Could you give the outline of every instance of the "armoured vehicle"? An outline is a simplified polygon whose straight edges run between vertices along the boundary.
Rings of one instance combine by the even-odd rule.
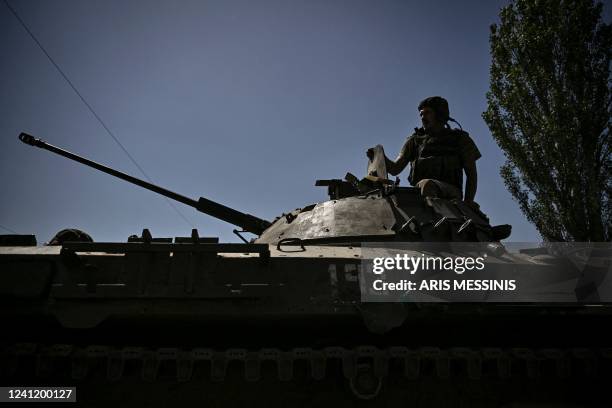
[[[200,237],[195,229],[189,237],[155,238],[147,229],[123,242],[94,242],[83,234],[60,234],[50,246],[37,246],[34,236],[2,236],[0,251],[2,319],[3,327],[1,376],[5,385],[77,385],[78,398],[89,406],[134,405],[156,406],[198,404],[209,406],[315,406],[396,405],[421,407],[438,406],[609,406],[612,401],[604,386],[612,375],[612,343],[602,333],[611,316],[610,305],[587,298],[572,304],[420,303],[364,302],[361,271],[364,246],[375,249],[378,242],[484,242],[488,252],[487,263],[518,271],[536,266],[541,270],[558,267],[544,248],[510,254],[499,241],[509,235],[510,226],[492,226],[485,214],[459,201],[421,197],[418,190],[387,180],[381,147],[368,167],[368,176],[360,180],[349,174],[343,179],[318,180],[315,185],[327,187],[330,199],[285,213],[270,222],[204,198],[194,200],[84,158],[22,133],[20,141],[58,154],[163,195],[257,235],[254,240],[241,243],[219,243],[216,237]],[[597,264],[605,273],[610,261]]]

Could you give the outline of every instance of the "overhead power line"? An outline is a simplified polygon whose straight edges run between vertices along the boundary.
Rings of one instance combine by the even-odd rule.
[[[13,234],[19,235],[19,233],[9,228],[2,225],[0,225],[0,229],[6,230],[7,231]]]
[[[14,8],[10,4],[8,0],[4,0],[4,2],[7,7],[36,44],[76,94],[91,113],[101,125],[107,133],[123,151],[140,172],[150,183],[155,184],[144,170],[105,123],[99,115],[95,111],[60,67],[46,50],[41,43],[20,17]],[[180,211],[172,201],[167,198],[164,198],[167,202],[182,219],[191,227],[193,227],[193,223]]]

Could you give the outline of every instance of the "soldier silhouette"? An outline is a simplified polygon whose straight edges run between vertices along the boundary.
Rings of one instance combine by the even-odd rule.
[[[434,96],[424,99],[418,106],[418,110],[422,124],[422,128],[415,128],[415,132],[407,138],[395,161],[391,160],[385,156],[386,168],[391,175],[397,175],[403,171],[409,162],[411,164],[409,178],[411,185],[418,187],[423,197],[435,197],[453,199],[463,199],[466,203],[475,208],[480,207],[474,201],[477,188],[477,172],[476,161],[482,156],[468,133],[460,129],[452,129],[448,124],[449,120],[458,123],[449,116],[448,102],[440,96]],[[465,193],[463,195],[463,175],[464,171],[466,176]],[[367,156],[371,159],[373,155],[373,149],[368,149]]]

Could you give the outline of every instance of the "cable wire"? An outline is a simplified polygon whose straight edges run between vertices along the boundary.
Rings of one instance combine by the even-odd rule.
[[[13,230],[2,225],[0,225],[0,229],[6,230],[7,231],[13,234],[19,235],[19,233]]]
[[[80,99],[109,135],[123,151],[135,166],[150,183],[154,184],[152,180],[119,140],[78,90],[76,87],[63,71],[28,27],[9,3],[8,0],[4,0],[4,3],[44,54],[65,80]],[[174,210],[191,228],[195,225],[178,209],[174,203],[167,198],[164,198]]]

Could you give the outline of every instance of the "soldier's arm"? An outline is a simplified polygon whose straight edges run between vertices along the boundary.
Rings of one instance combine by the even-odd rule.
[[[477,169],[475,160],[471,160],[464,163],[464,169],[466,176],[465,194],[464,199],[467,202],[473,202],[476,194],[477,186]]]
[[[395,176],[402,172],[406,167],[408,163],[412,158],[414,149],[413,146],[412,138],[408,138],[404,144],[398,156],[395,161],[391,160],[385,156],[386,167],[388,172],[392,175]]]
[[[469,136],[467,132],[461,131],[458,135],[459,138],[460,154],[464,171],[465,171],[466,177],[464,200],[469,203],[474,203],[474,199],[477,191],[477,173],[476,162],[481,156],[480,152],[473,141]]]

